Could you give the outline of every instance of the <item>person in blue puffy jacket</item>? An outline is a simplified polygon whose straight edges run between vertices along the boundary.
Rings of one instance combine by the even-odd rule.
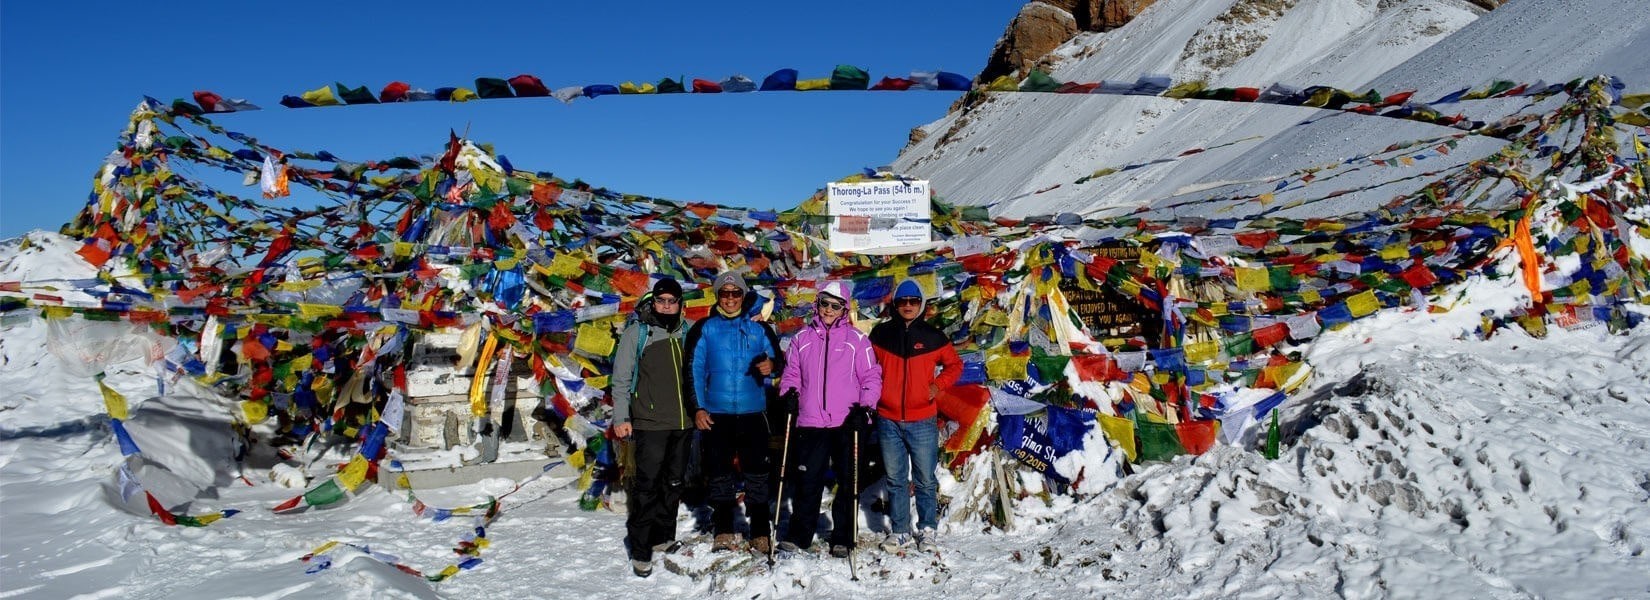
[[[685,360],[690,370],[689,405],[698,406],[694,423],[701,432],[702,470],[707,479],[709,503],[712,509],[713,551],[736,550],[740,545],[734,529],[739,477],[743,475],[745,512],[750,524],[750,551],[765,555],[771,547],[770,430],[766,414],[768,391],[782,369],[778,339],[771,326],[755,320],[747,313],[754,299],[741,274],[726,271],[717,276],[712,287],[718,301],[710,316],[696,322],[687,335]]]

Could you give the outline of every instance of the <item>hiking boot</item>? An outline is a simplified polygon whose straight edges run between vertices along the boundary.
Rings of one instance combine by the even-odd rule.
[[[769,554],[772,549],[772,545],[771,538],[767,536],[760,536],[750,540],[749,545],[749,550],[755,554],[764,555]]]
[[[844,558],[848,557],[850,553],[850,548],[846,545],[839,544],[831,546],[830,553],[833,557]]]
[[[890,534],[880,543],[880,548],[884,551],[890,553],[898,553],[910,547],[912,543],[912,536],[909,534]]]
[[[802,552],[801,548],[792,542],[788,541],[781,541],[778,546],[778,551],[792,554]]]
[[[738,545],[738,539],[736,535],[731,533],[715,534],[712,549],[713,552],[720,552],[737,550]]]
[[[654,553],[673,554],[680,550],[683,544],[679,541],[675,540],[670,540],[653,546]]]
[[[653,567],[651,561],[632,560],[631,565],[633,573],[638,577],[643,578],[649,577],[652,573]]]
[[[921,552],[934,552],[937,550],[936,533],[934,529],[926,528],[919,531],[915,536],[916,546],[917,550]]]

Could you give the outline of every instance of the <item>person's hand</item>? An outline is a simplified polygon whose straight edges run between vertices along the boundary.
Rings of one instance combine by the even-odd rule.
[[[771,359],[765,358],[754,365],[759,375],[763,377],[771,376],[773,369],[773,363]]]
[[[860,406],[855,406],[849,411],[846,423],[851,431],[868,432],[872,430],[874,425],[874,414],[868,407]]]
[[[631,423],[625,422],[626,423],[621,423],[614,426],[614,432],[615,436],[621,439],[627,439],[631,436],[633,427]]]
[[[793,388],[785,392],[781,397],[784,409],[787,414],[797,414],[799,411],[799,404],[800,396],[798,390]]]
[[[940,387],[935,383],[930,383],[929,388],[929,397],[932,399],[937,399],[940,394]]]
[[[700,430],[709,430],[713,423],[709,413],[703,409],[699,409],[695,415],[694,420],[696,428]]]

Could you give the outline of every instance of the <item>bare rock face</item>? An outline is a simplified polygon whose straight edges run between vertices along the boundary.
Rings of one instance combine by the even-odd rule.
[[[1025,74],[1035,67],[1044,66],[1038,63],[1053,50],[1080,32],[1101,32],[1119,27],[1127,23],[1157,0],[1034,0],[1026,5],[1010,24],[995,48],[986,66],[978,76],[979,81],[989,82],[1002,75]],[[1500,0],[1477,0],[1487,2],[1495,2]]]
[[[1048,3],[1034,1],[1026,5],[1009,25],[1007,30],[994,49],[986,66],[978,76],[978,81],[990,81],[1000,76],[1028,72],[1031,66],[1044,56],[1073,37],[1079,31],[1076,20],[1068,10]]]
[[[1472,4],[1487,10],[1493,10],[1504,4],[1506,0],[1467,0]]]
[[[1044,0],[1066,10],[1077,20],[1079,29],[1083,31],[1099,32],[1117,28],[1127,23],[1149,6],[1156,0]]]

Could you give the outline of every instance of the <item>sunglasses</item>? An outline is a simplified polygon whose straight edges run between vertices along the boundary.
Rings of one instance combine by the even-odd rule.
[[[671,296],[661,296],[653,298],[654,303],[659,305],[672,306],[679,304],[680,300],[679,298]]]
[[[720,298],[741,298],[744,296],[745,292],[738,290],[719,290],[716,295]]]
[[[895,306],[899,307],[908,306],[920,306],[923,302],[921,298],[907,297],[900,298],[896,298],[894,301]]]
[[[822,300],[817,301],[817,306],[821,308],[836,311],[842,310],[847,306],[844,302],[833,300],[822,299]]]

